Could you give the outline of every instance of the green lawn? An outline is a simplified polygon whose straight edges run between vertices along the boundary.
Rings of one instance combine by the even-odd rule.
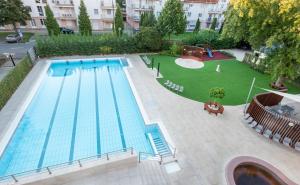
[[[182,96],[198,101],[205,102],[209,100],[209,89],[213,87],[224,87],[226,95],[224,99],[219,101],[225,105],[237,105],[245,103],[245,102],[253,77],[256,77],[256,81],[255,86],[258,87],[269,88],[269,84],[271,80],[269,75],[263,74],[251,69],[248,65],[235,60],[214,61],[206,62],[204,67],[200,69],[186,69],[179,66],[174,62],[176,58],[174,57],[157,55],[153,55],[148,58],[155,57],[155,66],[160,61],[160,71],[164,78],[158,80],[162,85],[166,80],[170,80],[176,84],[185,86]],[[300,89],[288,83],[289,93],[300,93]],[[254,88],[252,96],[263,91],[258,88]],[[216,72],[217,63],[221,65],[221,73]]]
[[[24,43],[29,41],[29,40],[34,34],[35,33],[27,32],[23,32],[23,38],[22,42]],[[6,36],[10,34],[14,34],[14,32],[0,32],[0,41],[5,41]]]

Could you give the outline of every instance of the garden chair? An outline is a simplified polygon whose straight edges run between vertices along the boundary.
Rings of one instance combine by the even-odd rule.
[[[181,93],[183,93],[184,89],[184,87],[182,86],[180,86],[179,91]]]
[[[273,138],[273,141],[280,142],[281,135],[278,133],[277,133],[273,136],[272,140]]]
[[[291,140],[289,137],[285,137],[283,141],[283,144],[287,146],[290,146]]]
[[[171,87],[173,84],[174,83],[170,81],[170,82],[167,86],[168,88],[172,88]]]
[[[174,82],[171,87],[172,90],[174,90],[176,86],[176,84]]]
[[[254,120],[254,118],[250,116],[249,118],[244,121],[249,124],[253,122]]]
[[[259,124],[255,127],[255,131],[260,134],[261,134],[263,130],[263,126],[260,124]]]
[[[257,126],[258,123],[255,121],[253,121],[250,125],[249,123],[249,127],[253,128]]]
[[[266,138],[270,138],[272,135],[272,131],[268,129],[266,129],[263,134]]]
[[[174,90],[177,92],[179,91],[180,86],[178,85],[177,84]]]
[[[244,120],[247,120],[250,116],[250,114],[248,113],[246,114],[244,114]]]
[[[300,141],[298,141],[297,143],[296,141],[295,148],[298,152],[299,150],[300,152]]]
[[[171,82],[168,80],[163,84],[166,86]]]

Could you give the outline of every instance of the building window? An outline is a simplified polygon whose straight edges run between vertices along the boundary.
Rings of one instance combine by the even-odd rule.
[[[45,20],[44,19],[40,19],[40,22],[42,26],[45,25]]]
[[[42,0],[42,3],[47,3],[47,0]]]
[[[111,15],[111,10],[109,10],[111,9],[107,10],[107,14],[110,15]]]
[[[200,13],[199,12],[198,17],[202,17],[202,13]]]
[[[40,3],[40,0],[35,0],[36,3]]]
[[[191,12],[188,12],[188,17],[192,16],[191,15]]]
[[[38,11],[40,16],[44,16],[44,14],[42,6],[37,6]]]
[[[32,12],[32,10],[30,6],[25,6],[26,9],[30,12]]]
[[[192,7],[193,5],[194,4],[189,4],[189,7]]]
[[[94,9],[94,14],[97,15],[99,14],[98,9]]]
[[[31,19],[31,23],[32,27],[35,27],[36,25],[36,23],[34,19]]]

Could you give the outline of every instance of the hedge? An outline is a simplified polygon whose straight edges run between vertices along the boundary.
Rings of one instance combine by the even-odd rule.
[[[156,51],[161,49],[158,47],[149,47],[143,48],[144,44],[138,44],[138,42],[143,42],[135,38],[137,37],[127,36],[117,37],[113,34],[103,34],[101,35],[86,36],[76,35],[62,35],[49,37],[45,38],[39,37],[37,39],[37,52],[40,57],[58,56],[71,55],[88,55],[111,54],[136,53],[141,52],[151,52],[150,48],[155,48]],[[103,48],[111,48],[108,50]]]
[[[32,68],[32,64],[28,58],[29,57],[25,57],[17,64],[15,68],[8,73],[0,82],[0,110],[1,110],[12,95]]]
[[[229,38],[221,38],[220,34],[218,32],[211,30],[201,30],[200,32],[196,34],[192,34],[188,37],[182,40],[183,44],[188,45],[200,46],[205,44],[209,44],[213,49],[226,49],[233,48],[237,45],[236,44],[233,39]]]

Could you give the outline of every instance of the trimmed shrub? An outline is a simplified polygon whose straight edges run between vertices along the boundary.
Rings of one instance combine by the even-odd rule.
[[[55,37],[51,37],[43,38],[41,37],[37,38],[36,43],[38,55],[41,57],[55,56],[74,55],[89,55],[108,54],[106,49],[104,52],[99,48],[104,47],[109,47],[112,49],[108,52],[113,54],[116,53],[122,54],[123,53],[131,53],[140,52],[141,50],[137,48],[136,44],[136,40],[134,37],[130,37],[126,36],[118,37],[114,34],[105,34],[103,35],[84,36],[78,35],[60,35]]]
[[[182,43],[183,42],[186,45],[200,46],[205,44],[209,44],[213,49],[224,49],[233,48],[235,47],[235,43],[233,39],[229,38],[221,38],[219,33],[215,31],[211,30],[201,30],[200,32],[196,34],[192,34],[187,38],[183,39]]]
[[[136,53],[141,52],[146,52],[159,51],[162,46],[162,41],[159,33],[151,28],[147,28],[147,30],[139,32],[135,37],[123,35],[122,37],[118,37],[114,34],[106,34],[89,36],[85,35],[62,35],[51,37],[45,37],[47,38],[39,37],[36,40],[37,53],[41,57],[57,56],[74,55],[88,55],[111,54]],[[109,51],[105,49],[104,51],[102,47],[107,47],[111,48]]]
[[[172,56],[176,56],[181,55],[183,48],[181,45],[174,43],[170,48],[170,53]]]
[[[0,110],[2,109],[12,95],[32,68],[32,65],[28,58],[29,57],[24,57],[21,62],[17,64],[15,68],[11,71],[8,74],[8,75],[4,77],[5,78],[0,81],[0,87],[1,91],[0,96]]]

